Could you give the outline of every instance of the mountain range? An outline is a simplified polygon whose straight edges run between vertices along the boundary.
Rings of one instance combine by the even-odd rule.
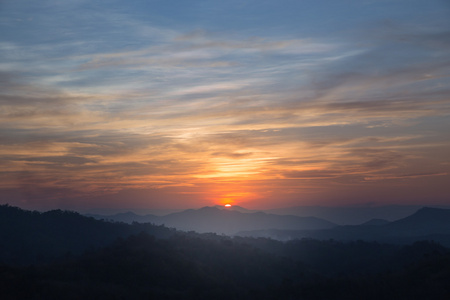
[[[299,206],[266,210],[266,213],[285,215],[287,214],[299,216],[313,216],[324,219],[339,225],[358,225],[373,219],[383,219],[389,221],[395,221],[411,215],[423,207],[423,205],[384,205],[380,206],[366,205],[360,205],[358,206]],[[449,206],[426,205],[429,207],[436,208],[450,209]]]
[[[434,240],[446,246],[450,246],[450,209],[446,209],[423,207],[413,214],[409,216],[396,221],[390,222],[383,220],[373,220],[361,225],[354,225],[336,226],[330,229],[310,230],[287,230],[273,229],[267,230],[245,231],[239,232],[237,236],[267,237],[282,240],[286,240],[306,238],[312,238],[322,240],[327,240],[332,239],[344,241],[359,240],[384,242],[406,244],[421,240]]]
[[[316,217],[303,217],[288,215],[280,215],[270,214],[250,210],[237,206],[227,208],[220,206],[206,207],[198,209],[191,209],[180,212],[169,214],[165,216],[146,215],[142,216],[130,212],[118,214],[110,216],[94,215],[86,215],[99,219],[109,220],[130,223],[135,222],[146,223],[150,223],[158,225],[163,225],[186,231],[195,231],[200,233],[213,232],[219,234],[223,234],[232,235],[238,232],[265,229],[298,230],[312,230],[327,229],[337,226],[333,223]]]
[[[163,225],[185,231],[195,231],[201,233],[211,232],[221,234],[254,237],[265,237],[284,241],[293,239],[310,238],[325,240],[331,239],[347,241],[358,240],[375,241],[406,244],[419,240],[434,240],[450,247],[450,209],[424,207],[403,218],[391,222],[384,219],[371,219],[359,225],[338,225],[321,218],[313,217],[303,217],[291,215],[279,215],[249,210],[238,206],[227,208],[219,206],[187,210],[162,216],[149,215],[141,216],[130,212],[110,216],[90,215],[95,218],[129,223],[136,222]]]
[[[159,225],[102,221],[73,212],[57,210],[45,212],[28,211],[6,205],[0,205],[0,299],[145,299],[393,299],[449,299],[450,261],[450,250],[433,241],[418,241],[424,238],[431,239],[450,237],[450,210],[426,208],[395,222],[376,220],[358,226],[335,226],[329,229],[301,230],[273,229],[282,232],[317,234],[318,239],[297,239],[284,242],[271,239],[179,231]],[[272,220],[274,228],[289,224],[288,220],[298,222],[312,220],[299,218],[278,219],[279,216],[256,212],[244,212],[216,207],[206,207],[198,210],[190,210],[170,216],[181,223],[196,216],[205,222],[208,214],[210,220],[228,218],[228,224],[246,218],[258,225],[257,220]],[[356,240],[370,236],[378,238],[399,238],[400,242],[411,241],[404,245]],[[333,235],[344,240],[329,239]]]

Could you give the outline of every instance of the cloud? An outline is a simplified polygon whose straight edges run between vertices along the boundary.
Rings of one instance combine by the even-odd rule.
[[[233,153],[225,152],[215,152],[210,155],[215,156],[223,156],[225,157],[237,159],[242,158],[248,157],[252,155],[254,153],[248,152],[231,152]]]
[[[22,15],[20,22],[0,11],[0,17],[9,29],[0,49],[4,61],[0,63],[0,151],[2,190],[26,189],[25,198],[56,199],[99,197],[103,194],[136,195],[145,200],[145,192],[160,197],[210,200],[241,191],[244,199],[332,198],[347,187],[369,191],[378,184],[379,189],[399,183],[445,177],[450,171],[445,161],[448,151],[447,132],[450,109],[448,75],[450,65],[446,48],[449,40],[446,26],[413,26],[405,20],[383,26],[348,15],[346,21],[360,25],[349,30],[343,22],[330,29],[328,22],[310,23],[308,17],[270,20],[274,26],[261,23],[243,28],[220,23],[238,13],[225,4],[221,22],[204,13],[204,9],[220,10],[212,4],[181,5],[170,9],[178,18],[158,8],[138,10],[118,2],[102,8],[95,2],[71,1],[70,8],[50,0],[45,6],[34,4],[26,9],[22,4],[8,3],[8,12]],[[272,15],[268,8],[286,13],[285,8],[265,4],[251,10],[253,18],[262,19]],[[184,9],[196,14],[195,22],[187,21]],[[248,18],[242,18],[240,25],[251,23]]]
[[[313,180],[318,179],[326,179],[335,178],[339,176],[335,173],[341,173],[339,172],[334,172],[330,170],[313,170],[309,171],[290,171],[283,173],[284,178],[295,179]]]
[[[450,173],[418,173],[414,174],[408,174],[390,175],[384,174],[386,175],[373,175],[365,178],[365,180],[370,181],[390,180],[394,180],[415,179],[419,179],[425,177],[446,176],[450,175],[448,174]]]
[[[52,164],[57,165],[58,169],[62,165],[67,165],[71,166],[76,165],[83,165],[89,163],[96,163],[96,160],[85,158],[87,157],[72,156],[68,156],[64,155],[62,156],[49,156],[29,157],[25,157],[20,160],[22,160],[26,162],[36,163]],[[17,160],[20,158],[16,157],[12,158],[12,157],[8,159],[11,160]]]
[[[439,81],[447,77],[447,72],[450,66],[447,54],[442,51],[443,44],[448,38],[448,32],[439,28],[435,28],[420,32],[415,32],[410,29],[394,30],[385,31],[383,27],[375,40],[372,36],[360,38],[367,41],[369,47],[363,48],[357,53],[326,64],[314,72],[312,78],[312,83],[319,97],[323,97],[340,95],[348,100],[354,98],[365,98],[369,100],[374,97],[382,97],[388,94],[399,95],[399,88],[405,96],[414,98],[415,91],[423,94],[424,90],[429,93],[440,91],[448,92],[443,86],[439,86]],[[406,87],[411,91],[405,92]],[[435,89],[430,89],[433,85]]]

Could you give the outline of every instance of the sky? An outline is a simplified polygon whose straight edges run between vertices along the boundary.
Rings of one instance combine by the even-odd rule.
[[[238,0],[185,0],[65,0],[0,0],[0,202],[25,208],[43,210],[58,208],[85,211],[95,209],[156,209],[193,208],[229,203],[255,209],[313,205],[327,206],[409,204],[450,205],[450,2],[433,0]]]

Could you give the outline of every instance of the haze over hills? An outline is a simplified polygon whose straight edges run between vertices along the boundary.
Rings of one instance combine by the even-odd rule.
[[[175,213],[180,213],[186,210],[175,210],[177,211],[172,211],[165,214],[158,214],[154,213],[142,215],[131,211],[124,212],[120,212],[115,214],[101,214],[89,213],[83,214],[97,219],[101,219],[110,220],[128,223],[136,222],[145,223],[159,223],[160,220],[165,218],[160,218]],[[237,211],[243,213],[249,213],[260,212],[260,210],[251,210],[235,205],[230,207],[226,207],[221,205],[216,205],[212,207],[222,210],[231,211]]]
[[[361,224],[359,225],[366,226],[376,226],[385,225],[389,223],[391,223],[390,222],[384,219],[372,219],[368,221]]]
[[[150,215],[140,216],[130,212],[111,216],[89,215],[98,219],[104,219],[125,222],[129,223],[134,222],[150,223],[167,226],[186,231],[195,231],[201,233],[212,232],[222,234],[232,235],[238,232],[248,230],[269,229],[273,228],[287,230],[312,230],[333,228],[336,224],[330,222],[316,217],[301,217],[297,216],[268,214],[263,212],[254,212],[238,206],[227,208],[219,206],[213,207],[204,207],[196,210],[192,209],[170,214],[165,216],[158,216]]]
[[[374,206],[370,205],[364,206],[361,205],[357,206],[300,206],[284,208],[272,209],[266,211],[267,213],[280,214],[280,215],[287,214],[302,216],[313,216],[327,220],[340,225],[358,225],[366,222],[372,219],[383,219],[389,221],[395,221],[408,216],[414,213],[425,206],[429,207],[449,209],[450,206],[416,205],[394,205]]]
[[[84,214],[85,216],[92,217],[99,220],[107,220],[111,221],[128,223],[130,224],[134,222],[143,223],[155,223],[155,221],[160,217],[152,214],[140,215],[130,211],[127,212],[114,214],[113,215],[91,214]]]
[[[150,224],[111,222],[96,220],[74,212],[57,210],[45,212],[28,211],[2,204],[0,208],[0,299],[62,299],[68,296],[73,299],[275,299],[449,299],[448,281],[450,274],[450,254],[447,248],[430,241],[418,241],[406,246],[375,242],[302,239],[283,242],[270,239],[184,232]],[[386,226],[399,227],[400,232],[409,228],[426,228],[425,232],[448,233],[449,211],[430,209],[424,209],[409,217]],[[229,215],[260,216],[268,215],[263,213],[243,213],[211,207],[201,209],[185,211],[182,215],[200,215],[206,212],[214,216]],[[344,228],[380,228],[384,225],[362,225],[358,226],[340,226]]]
[[[227,208],[222,206],[217,206],[187,210],[162,216],[148,215],[142,216],[129,212],[110,216],[90,215],[96,218],[130,223],[135,222],[163,225],[185,231],[195,231],[200,233],[213,232],[219,234],[260,237],[268,237],[280,240],[289,240],[297,238],[305,238],[347,240],[354,240],[381,241],[397,243],[407,243],[420,239],[436,239],[442,243],[450,245],[450,210],[438,208],[422,208],[406,217],[391,222],[385,219],[376,218],[368,220],[360,225],[339,225],[317,217],[303,217],[291,215],[279,215],[262,212],[256,212],[237,206]],[[409,206],[404,208],[394,207],[398,212],[410,211],[413,207]],[[382,207],[380,211],[388,211],[388,207]],[[347,214],[354,209],[352,207],[349,211],[341,210]]]
[[[414,213],[425,206],[417,205],[397,205],[375,206],[343,206],[339,207],[311,206],[302,206],[264,210],[254,210],[235,205],[229,207],[225,207],[221,205],[216,205],[212,207],[222,210],[231,211],[236,211],[242,213],[252,213],[261,212],[272,215],[288,215],[302,217],[314,217],[325,220],[338,225],[358,225],[366,223],[372,220],[383,220],[390,222],[404,218]],[[156,211],[142,210],[149,212],[148,214],[137,213],[137,209],[113,214],[86,213],[84,215],[93,217],[97,219],[106,219],[129,223],[135,222],[146,223],[154,223],[158,224],[170,214],[183,212],[185,210],[174,210]],[[429,207],[449,209],[449,206],[427,206]]]
[[[280,216],[279,215],[267,214],[263,212],[248,213],[244,213],[237,211],[225,209],[220,209],[213,207],[205,207],[198,210],[188,210],[183,212],[171,214],[163,218],[166,225],[185,230],[193,230],[199,232],[213,232],[227,234],[234,234],[242,230],[241,228],[251,228],[255,229],[268,228],[313,230],[331,228],[336,225],[325,220],[313,217],[302,217],[286,215]]]
[[[356,240],[375,241],[405,244],[420,240],[434,240],[447,246],[450,246],[450,209],[431,208],[425,207],[411,215],[402,219],[392,222],[385,223],[383,220],[377,220],[360,225],[353,225],[337,226],[331,229],[317,230],[268,230],[246,231],[237,234],[241,236],[264,237],[268,237],[280,240],[285,240],[307,238],[311,238],[323,240],[333,239],[347,241]]]

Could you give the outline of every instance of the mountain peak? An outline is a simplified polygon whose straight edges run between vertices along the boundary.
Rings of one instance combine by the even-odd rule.
[[[423,207],[409,217],[407,218],[413,218],[417,219],[434,221],[434,222],[438,220],[448,220],[449,217],[450,219],[450,209],[435,208],[429,207]]]
[[[450,233],[450,209],[424,207],[420,209],[415,213],[410,216],[400,220],[390,223],[389,227],[404,231],[404,232],[425,234],[432,233],[439,234]]]
[[[232,205],[228,207],[221,205],[216,205],[212,207],[222,210],[224,210],[235,211],[243,213],[249,213],[260,212],[257,210],[250,210],[240,206],[236,205]]]
[[[227,234],[232,235],[240,231],[266,229],[294,229],[299,230],[322,229],[334,227],[336,225],[325,220],[316,218],[291,216],[287,215],[283,216],[271,214],[267,214],[263,212],[250,210],[237,206],[226,207],[218,205],[203,207],[199,209],[192,209],[168,215],[155,220],[156,224],[164,224],[167,226],[187,231],[208,232],[214,232],[220,234]]]
[[[438,213],[444,213],[450,211],[450,210],[446,209],[439,208],[427,207],[422,207],[415,213],[417,214],[421,214]]]

